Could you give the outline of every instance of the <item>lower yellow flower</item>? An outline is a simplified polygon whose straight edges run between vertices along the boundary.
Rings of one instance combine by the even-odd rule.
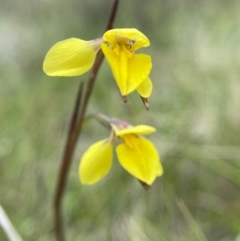
[[[125,122],[117,121],[111,122],[112,130],[111,138],[100,141],[92,145],[84,154],[80,162],[79,171],[80,181],[84,184],[94,184],[106,175],[110,170],[112,163],[112,141],[114,140],[114,136],[121,138],[124,142],[118,145],[116,149],[117,156],[122,167],[139,180],[149,185],[153,183],[157,176],[161,176],[163,174],[163,170],[158,152],[156,148],[152,142],[141,135],[145,134],[149,134],[155,131],[154,127],[143,125],[132,127]]]

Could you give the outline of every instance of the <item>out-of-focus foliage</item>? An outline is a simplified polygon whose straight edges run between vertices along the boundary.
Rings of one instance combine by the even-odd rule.
[[[89,108],[89,112],[101,112],[127,120],[135,124],[149,124],[157,127],[158,131],[152,138],[159,150],[165,171],[164,175],[156,180],[150,191],[146,192],[137,181],[120,168],[115,157],[114,167],[109,175],[101,182],[91,187],[80,185],[78,178],[78,166],[80,157],[89,145],[105,137],[107,132],[97,123],[93,121],[87,123],[81,136],[71,169],[64,199],[64,218],[68,240],[112,240],[117,241],[134,240],[191,241],[195,240],[228,241],[239,241],[240,233],[240,83],[240,5],[238,0],[229,1],[217,0],[192,1],[188,0],[149,0],[121,0],[115,27],[135,27],[147,35],[152,45],[145,51],[153,57],[153,69],[150,77],[153,81],[154,89],[150,100],[151,108],[146,112],[136,92],[129,96],[127,104],[122,103],[109,66],[104,62],[99,74]],[[70,116],[79,82],[88,79],[88,74],[72,78],[50,78],[42,72],[42,62],[47,51],[56,42],[73,36],[88,40],[102,36],[113,1],[79,0],[61,1],[51,0],[31,1],[0,0],[0,172],[0,202],[24,240],[54,240],[52,230],[52,201]],[[7,240],[0,229],[0,240]]]

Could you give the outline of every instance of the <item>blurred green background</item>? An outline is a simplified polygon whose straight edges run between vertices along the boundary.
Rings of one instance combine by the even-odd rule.
[[[121,0],[114,26],[118,28],[135,27],[147,35],[151,42],[151,47],[140,51],[151,54],[153,62],[151,77],[155,88],[150,99],[150,110],[146,112],[140,99],[136,93],[130,94],[127,105],[122,102],[110,69],[105,60],[99,73],[89,108],[87,113],[100,112],[126,120],[134,124],[147,124],[155,126],[158,131],[149,137],[158,147],[165,172],[163,176],[155,181],[150,191],[146,192],[138,182],[121,168],[116,158],[112,170],[105,179],[93,186],[84,186],[79,183],[78,172],[79,159],[89,145],[105,137],[109,133],[94,121],[87,123],[78,144],[71,168],[64,199],[64,218],[67,240],[156,241],[240,241],[240,58],[240,5],[238,0],[226,1],[218,0],[150,0]],[[39,241],[55,240],[52,230],[53,218],[52,201],[70,117],[79,83],[87,79],[89,74],[73,78],[47,77],[42,70],[42,62],[47,51],[56,42],[73,36],[88,40],[102,36],[113,2],[109,0],[71,0],[67,1],[47,0],[34,1],[30,0],[0,0],[0,181],[0,203],[24,240]],[[8,240],[0,228],[0,241]]]

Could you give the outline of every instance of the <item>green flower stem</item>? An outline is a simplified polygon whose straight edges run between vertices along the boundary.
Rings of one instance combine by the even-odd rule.
[[[109,129],[111,129],[111,125],[110,124],[111,118],[105,115],[100,113],[95,113],[97,114],[90,114],[86,116],[85,115],[84,122],[85,123],[89,121],[89,120],[94,119],[96,120],[105,127]]]
[[[85,92],[83,97],[83,82],[80,85],[71,119],[71,122],[69,128],[68,135],[63,155],[59,173],[58,178],[54,200],[54,212],[55,232],[56,240],[60,241],[64,241],[65,237],[63,227],[63,223],[61,211],[61,206],[64,192],[68,174],[73,155],[75,150],[76,144],[81,132],[82,126],[87,108],[98,72],[104,58],[103,54],[100,50],[97,55],[96,60],[93,67],[88,80],[85,87]],[[112,27],[116,14],[119,0],[115,0],[112,9],[111,14],[109,18],[106,30],[112,29]]]

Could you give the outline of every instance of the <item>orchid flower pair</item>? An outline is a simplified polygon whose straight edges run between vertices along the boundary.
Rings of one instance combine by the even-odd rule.
[[[88,41],[72,38],[58,42],[50,49],[45,58],[43,65],[43,69],[46,74],[50,76],[76,76],[84,74],[93,66],[97,52],[101,48],[112,70],[112,72],[122,96],[125,97],[132,92],[136,90],[143,100],[148,98],[151,94],[152,90],[152,83],[149,76],[152,67],[151,56],[144,54],[135,54],[135,51],[143,47],[148,47],[150,43],[147,37],[142,33],[136,29],[113,29],[104,33],[103,37]],[[108,138],[97,142],[89,147],[84,154],[80,162],[79,171],[80,181],[84,184],[94,184],[104,177],[109,171],[112,165],[113,153],[113,143],[116,139],[122,142],[116,146],[116,151],[118,159],[123,168],[136,178],[145,184],[151,185],[157,177],[162,175],[163,171],[158,152],[154,144],[142,135],[153,133],[156,129],[145,125],[131,126],[128,122],[112,119],[108,123],[110,127],[110,134]]]

